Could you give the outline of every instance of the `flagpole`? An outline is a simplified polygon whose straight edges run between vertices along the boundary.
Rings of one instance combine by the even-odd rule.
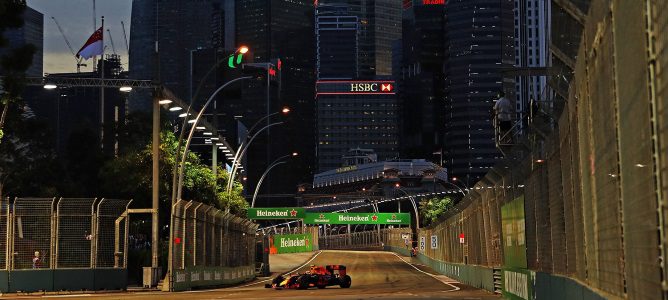
[[[100,100],[100,114],[101,112],[100,119],[101,130],[100,137],[101,149],[104,150],[104,119],[105,106],[104,108],[105,100],[104,85],[101,85],[100,90],[101,95]],[[104,81],[105,66],[104,68],[105,61],[104,57],[105,53],[104,36],[104,15],[101,18],[101,25],[102,33],[101,31],[102,41],[102,46],[101,65],[100,72],[102,81]]]

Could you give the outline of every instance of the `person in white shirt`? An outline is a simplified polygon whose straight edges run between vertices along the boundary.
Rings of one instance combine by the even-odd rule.
[[[501,136],[504,136],[511,128],[512,124],[511,115],[512,111],[512,107],[510,101],[505,97],[505,93],[501,90],[498,94],[498,99],[494,106],[494,112],[495,112],[499,128],[500,128]]]

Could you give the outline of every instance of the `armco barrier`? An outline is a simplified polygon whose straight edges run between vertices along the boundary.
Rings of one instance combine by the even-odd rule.
[[[239,267],[190,267],[186,269],[174,270],[173,287],[173,291],[183,291],[198,288],[211,286],[230,285],[246,281],[255,277],[255,271],[254,266],[243,266]]]

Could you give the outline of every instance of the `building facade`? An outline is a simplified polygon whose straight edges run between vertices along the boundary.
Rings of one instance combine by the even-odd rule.
[[[393,159],[398,157],[397,110],[397,102],[394,88],[395,82],[391,80],[361,81],[357,80],[337,81],[319,80],[317,84],[317,91],[316,95],[318,122],[318,142],[317,146],[318,168],[321,173],[341,166],[343,157],[353,148],[372,149],[376,154],[379,161]]]
[[[12,48],[19,47],[30,44],[36,47],[31,66],[26,71],[26,76],[41,77],[43,74],[43,29],[44,25],[43,18],[43,14],[30,7],[26,7],[23,13],[23,19],[24,23],[21,28],[9,29],[3,33],[4,37],[8,40],[8,47],[2,48],[0,50],[0,55],[4,54]],[[0,65],[0,75],[2,72],[2,68]]]
[[[445,3],[446,17],[445,104],[445,137],[444,160],[451,176],[463,178],[468,184],[473,184],[493,166],[501,156],[495,145],[491,111],[498,92],[504,90],[508,98],[513,99],[514,79],[504,76],[501,68],[510,68],[515,64],[513,46],[513,0],[452,0]]]
[[[350,15],[348,6],[341,4],[333,4],[331,5],[320,5],[316,7],[316,12],[317,72],[317,79],[350,79],[357,78],[359,74],[358,69],[358,59],[359,45],[358,41],[359,29],[359,21],[357,16]]]
[[[319,0],[316,5],[321,5],[342,4],[348,7],[350,14],[358,17],[359,23],[359,49],[358,56],[359,78],[364,79],[372,79],[376,76],[387,76],[392,75],[392,43],[396,40],[401,38],[401,1],[395,0]]]
[[[445,20],[445,10],[444,5],[426,5],[417,1],[412,3],[408,3],[404,6],[401,43],[397,50],[396,66],[393,68],[398,85],[398,93],[400,117],[400,141],[402,157],[417,157],[430,158],[434,161],[440,162],[442,154],[445,122],[444,86]]]

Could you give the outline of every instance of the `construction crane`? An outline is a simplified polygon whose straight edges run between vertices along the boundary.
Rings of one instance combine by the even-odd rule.
[[[128,43],[127,36],[125,28],[124,23],[122,20],[121,23],[123,31],[124,38],[125,42],[126,50],[129,56],[129,48]]]
[[[83,63],[82,62],[82,58],[77,58],[75,52],[65,34],[62,28],[56,19],[52,15],[52,19],[56,25],[68,47],[76,62],[77,66],[77,73],[80,73],[80,67],[82,66],[86,67],[88,65]]]
[[[113,53],[116,54],[116,52],[113,40],[111,33],[109,29],[107,29],[107,30],[109,37],[112,48]]]

